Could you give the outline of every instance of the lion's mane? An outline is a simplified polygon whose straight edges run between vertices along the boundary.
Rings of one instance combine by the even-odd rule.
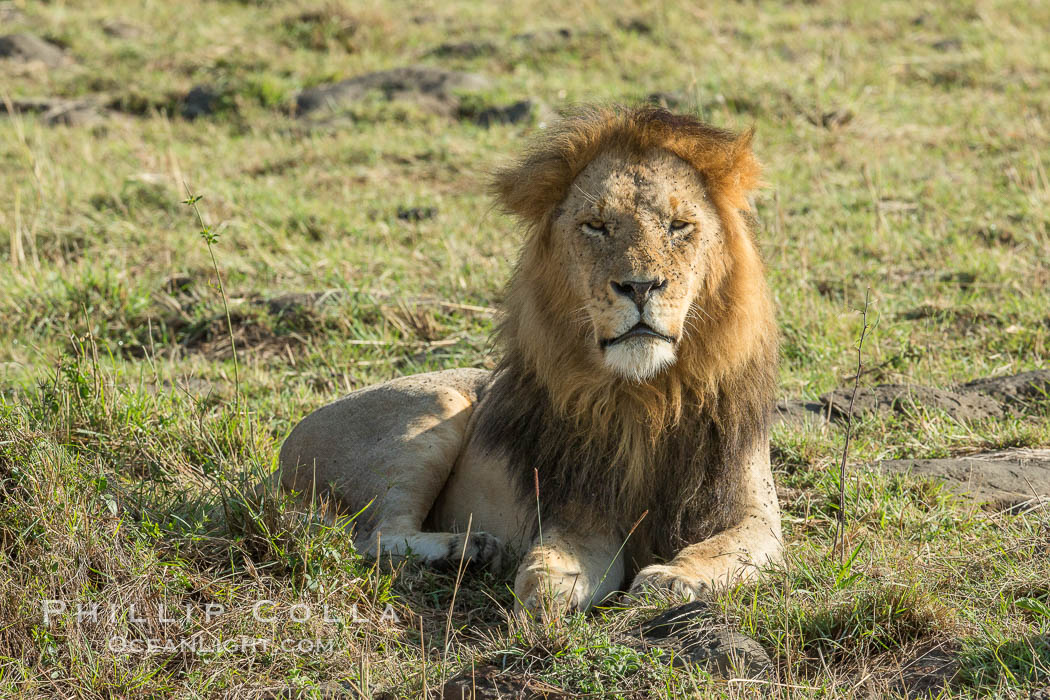
[[[504,355],[478,417],[476,437],[486,449],[506,455],[523,498],[538,499],[542,519],[585,526],[614,523],[623,535],[647,511],[628,548],[634,558],[671,557],[679,548],[716,534],[740,516],[744,462],[759,441],[767,439],[776,385],[777,334],[762,264],[745,220],[748,191],[756,185],[760,168],[750,149],[751,131],[740,136],[661,109],[645,108],[630,110],[609,108],[576,114],[541,135],[520,161],[496,173],[494,188],[498,203],[527,226],[523,251],[507,289],[503,318],[496,336]],[[592,340],[573,318],[566,276],[552,252],[551,224],[573,181],[596,156],[610,148],[626,154],[640,154],[654,148],[667,150],[691,164],[700,174],[723,227],[724,240],[692,305],[675,364],[647,382],[637,383],[596,370],[585,353]]]

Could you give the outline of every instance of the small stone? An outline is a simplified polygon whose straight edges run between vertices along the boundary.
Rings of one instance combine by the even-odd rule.
[[[192,88],[183,99],[181,103],[180,112],[183,117],[190,120],[214,114],[218,107],[221,95],[212,87],[205,85],[197,85]]]
[[[536,106],[532,100],[526,99],[501,107],[490,107],[482,110],[475,115],[473,121],[484,128],[496,124],[515,124],[529,121],[532,117]]]
[[[397,218],[402,221],[417,222],[434,218],[438,212],[437,207],[398,207],[397,212]]]

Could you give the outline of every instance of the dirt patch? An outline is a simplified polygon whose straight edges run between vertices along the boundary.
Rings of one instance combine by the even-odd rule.
[[[332,112],[351,107],[371,95],[380,94],[386,101],[400,101],[413,103],[424,111],[445,116],[456,116],[461,108],[460,93],[482,90],[490,87],[490,81],[481,75],[421,66],[409,66],[359,76],[338,82],[321,85],[301,91],[296,100],[296,112],[300,117],[326,111]]]
[[[497,124],[513,124],[531,121],[535,112],[544,107],[531,99],[516,101],[510,105],[489,107],[482,109],[471,115],[467,114],[460,114],[471,118],[478,126],[487,127]]]
[[[909,475],[940,482],[951,492],[999,510],[1021,511],[1029,507],[1036,507],[1050,497],[1050,449],[1015,449],[955,458],[885,460],[874,465],[875,470]]]

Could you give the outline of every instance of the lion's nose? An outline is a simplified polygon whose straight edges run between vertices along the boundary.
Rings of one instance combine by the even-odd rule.
[[[633,300],[637,307],[641,310],[651,297],[653,292],[658,291],[666,286],[666,280],[658,279],[650,280],[627,280],[620,282],[612,281],[611,285],[615,292]]]

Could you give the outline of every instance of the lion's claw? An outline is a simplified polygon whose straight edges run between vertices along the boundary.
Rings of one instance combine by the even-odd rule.
[[[629,592],[636,595],[648,592],[664,593],[675,599],[682,600],[688,602],[708,596],[710,589],[707,584],[695,578],[687,576],[678,568],[668,565],[651,565],[638,572]]]

